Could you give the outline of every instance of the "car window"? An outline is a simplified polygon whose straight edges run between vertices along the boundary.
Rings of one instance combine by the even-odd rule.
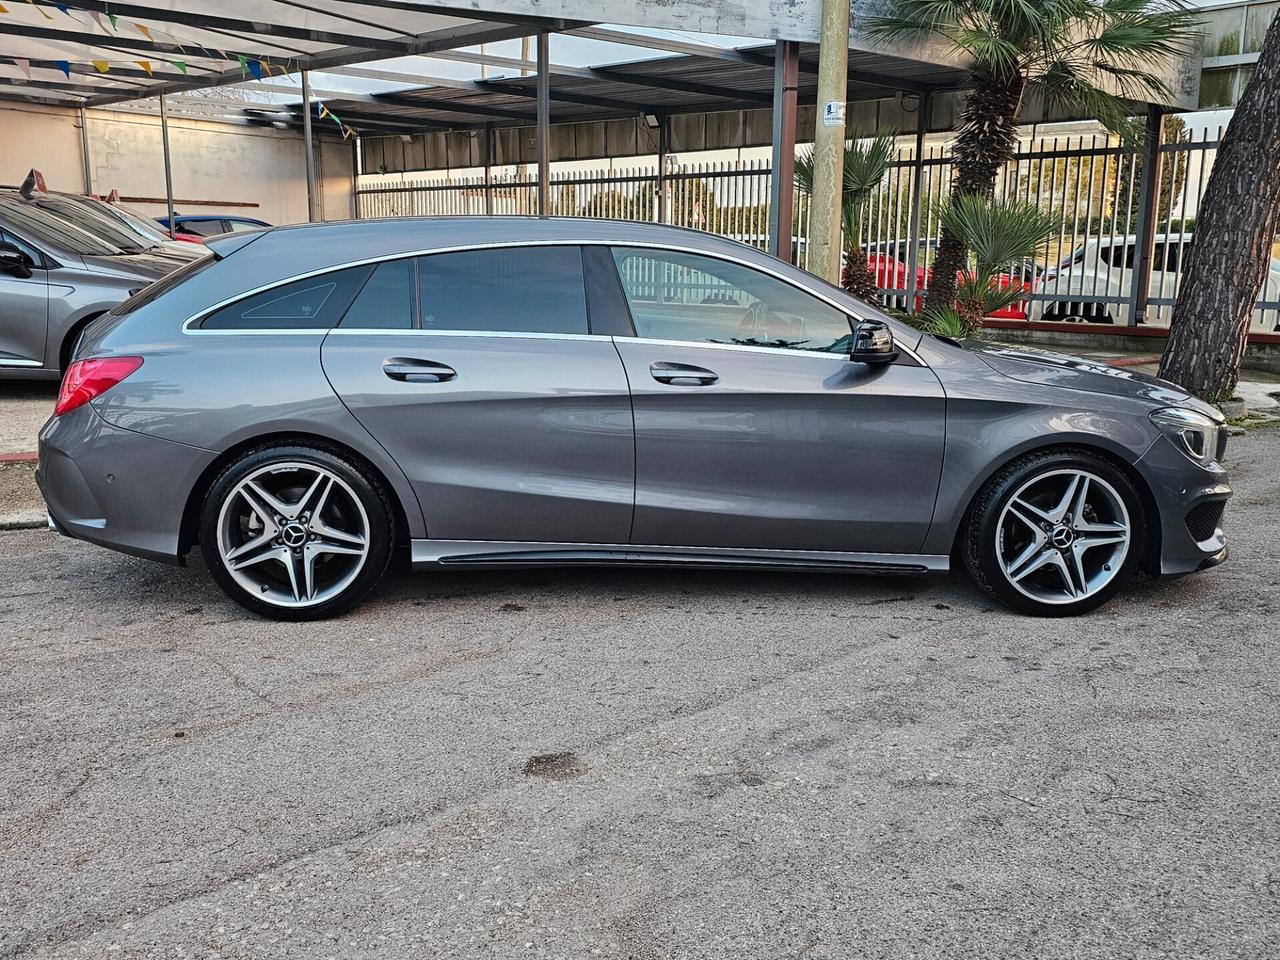
[[[194,220],[178,221],[177,228],[178,232],[184,232],[206,237],[214,236],[228,232],[223,220],[214,219],[210,220]]]
[[[412,296],[412,265],[409,259],[379,263],[341,320],[341,328],[370,328],[391,329],[409,328],[413,326]]]
[[[1101,258],[1104,262],[1114,268],[1131,269],[1133,264],[1135,245],[1130,243],[1128,244],[1114,244],[1103,249],[1101,253]]]
[[[575,246],[535,246],[491,249],[437,254],[418,258],[420,315],[422,329],[474,331],[587,334],[588,328],[581,250]]]
[[[18,200],[0,203],[0,218],[8,228],[19,231],[27,238],[38,243],[46,243],[55,248],[79,255],[100,256],[119,256],[125,252],[107,240],[77,227],[65,220],[51,215],[30,203]]]
[[[241,221],[229,220],[225,222],[230,232],[245,232],[263,229],[260,225]]]
[[[1178,241],[1160,242],[1155,244],[1152,265],[1152,269],[1156,271],[1177,272],[1183,252],[1184,244]]]
[[[136,234],[106,214],[100,213],[75,201],[55,196],[49,196],[31,201],[42,210],[102,239],[129,253],[141,252],[151,246],[141,242]]]
[[[790,284],[762,272],[729,261],[678,252],[616,247],[613,252],[638,336],[645,338],[847,353],[851,330],[847,314]]]
[[[37,250],[15,235],[0,228],[0,241],[11,243],[24,253],[27,257],[29,261],[29,266],[36,266],[43,263],[43,259]]]
[[[370,266],[361,266],[331,272],[281,285],[245,298],[218,310],[204,318],[199,327],[206,330],[253,330],[327,329],[336,325],[371,272]]]

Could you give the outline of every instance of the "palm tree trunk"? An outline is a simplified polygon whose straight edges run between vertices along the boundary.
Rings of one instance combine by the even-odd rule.
[[[1280,109],[1280,16],[1271,22],[1256,66],[1220,144],[1197,217],[1194,236],[1174,311],[1169,340],[1159,374],[1208,401],[1230,399],[1237,385],[1254,304],[1269,271],[1270,253],[1280,221]]]
[[[870,268],[867,254],[860,244],[855,244],[847,252],[847,261],[841,277],[841,287],[855,297],[867,303],[875,305],[880,304],[876,279]]]
[[[952,197],[967,194],[993,195],[997,175],[1015,153],[1017,125],[1025,84],[1021,75],[1003,75],[981,73],[974,76],[974,86],[966,100],[952,161]],[[926,308],[940,308],[955,303],[957,276],[965,266],[966,251],[962,242],[943,227],[926,296]]]

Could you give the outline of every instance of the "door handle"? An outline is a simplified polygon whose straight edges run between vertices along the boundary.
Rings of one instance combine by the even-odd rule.
[[[457,377],[457,372],[449,366],[432,361],[413,358],[394,357],[386,360],[383,365],[384,372],[389,378],[405,382],[420,382],[425,383],[449,381]]]
[[[718,375],[712,371],[701,367],[685,364],[670,362],[652,362],[650,366],[651,375],[656,381],[666,384],[682,386],[707,386],[715,384],[719,379]]]

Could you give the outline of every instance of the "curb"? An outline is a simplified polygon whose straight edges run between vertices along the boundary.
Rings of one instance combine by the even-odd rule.
[[[1145,355],[1143,356],[1114,358],[1103,361],[1108,365],[1115,367],[1125,367],[1158,364],[1161,359],[1161,355]]]
[[[42,511],[23,511],[0,516],[0,531],[46,528],[47,524],[47,518]]]
[[[36,462],[39,456],[38,452],[26,452],[22,453],[0,453],[0,464]]]

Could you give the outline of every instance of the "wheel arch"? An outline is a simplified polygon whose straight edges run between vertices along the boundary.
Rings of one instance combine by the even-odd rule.
[[[356,461],[368,470],[383,487],[384,492],[394,511],[400,541],[407,543],[410,537],[410,528],[404,504],[395,486],[380,467],[364,454],[349,445],[324,436],[303,431],[290,430],[265,433],[241,440],[220,453],[204,468],[189,492],[183,511],[179,536],[178,555],[180,562],[198,541],[200,512],[206,495],[216,479],[227,466],[251,450],[267,446],[298,445],[313,446]]]
[[[974,505],[992,479],[1012,463],[1029,455],[1042,453],[1080,451],[1099,457],[1124,474],[1133,485],[1141,500],[1146,538],[1139,568],[1150,574],[1158,574],[1162,535],[1159,509],[1148,480],[1134,464],[1105,441],[1095,437],[1058,437],[1042,442],[1031,442],[1007,454],[1004,458],[989,465],[966,494],[963,513],[952,534],[950,553],[954,563],[959,556],[962,541],[971,522]]]
[[[57,360],[58,364],[57,370],[61,373],[65,373],[67,367],[70,363],[72,355],[79,339],[86,327],[93,322],[106,314],[109,310],[101,309],[89,313],[75,320],[67,327],[58,344]]]

